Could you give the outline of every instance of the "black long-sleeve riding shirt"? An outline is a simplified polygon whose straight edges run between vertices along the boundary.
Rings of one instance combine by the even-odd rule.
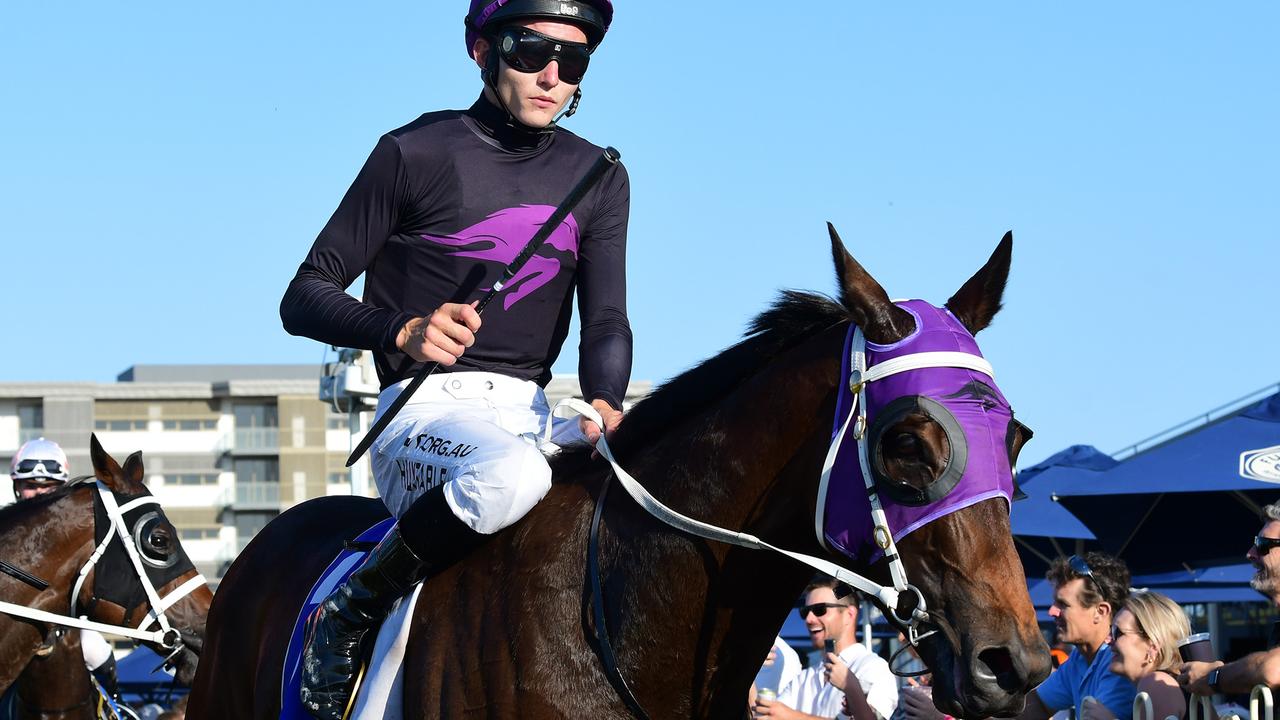
[[[286,331],[330,344],[372,350],[383,388],[413,375],[421,364],[396,349],[397,334],[411,318],[428,315],[444,302],[468,303],[482,297],[603,150],[566,130],[531,134],[509,125],[505,113],[482,97],[469,110],[433,112],[382,137],[290,283],[279,308]],[[486,309],[476,341],[450,369],[488,371],[545,384],[566,337],[576,288],[581,322],[579,375],[584,396],[621,407],[631,370],[632,338],[626,312],[625,257],[630,185],[625,169],[619,164],[608,172]],[[366,276],[363,302],[344,292],[363,272]]]

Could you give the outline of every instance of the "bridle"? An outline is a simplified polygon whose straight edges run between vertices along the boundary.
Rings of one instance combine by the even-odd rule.
[[[994,381],[994,372],[989,362],[977,354],[955,351],[919,352],[898,356],[868,367],[866,340],[861,329],[853,325],[851,332],[848,385],[854,397],[849,412],[833,436],[823,464],[814,523],[820,544],[827,548],[823,529],[826,492],[839,451],[848,436],[854,439],[871,509],[872,537],[889,564],[891,585],[884,585],[822,558],[778,548],[748,533],[731,531],[686,516],[664,505],[618,464],[602,432],[595,449],[609,462],[617,479],[632,498],[652,516],[678,530],[702,538],[751,549],[774,551],[841,581],[871,597],[889,620],[903,632],[908,642],[903,648],[918,648],[921,641],[940,632],[958,649],[959,635],[939,613],[929,611],[921,590],[909,582],[870,469],[867,412],[867,387],[872,383],[907,371],[931,368],[958,368],[982,373]],[[648,718],[623,679],[603,623],[604,617],[598,567],[598,529],[604,490],[591,527],[589,561],[597,636],[610,680],[634,715]],[[604,423],[597,411],[582,400],[568,399],[556,404],[546,423],[546,439],[550,439],[552,422],[565,409],[594,421],[603,429]],[[906,598],[906,608],[899,603]]]
[[[0,601],[0,612],[10,615],[62,626],[89,629],[138,641],[154,643],[166,651],[165,664],[169,663],[186,648],[181,632],[170,624],[166,613],[174,605],[207,582],[200,572],[161,598],[145,569],[141,552],[124,516],[133,509],[147,505],[159,505],[159,501],[152,495],[140,496],[120,505],[111,489],[99,480],[94,479],[95,487],[110,523],[103,539],[80,570],[69,598],[69,614],[62,615],[12,603]],[[76,614],[79,607],[78,598],[88,575],[102,557],[115,537],[119,538],[149,602],[148,610],[142,621],[135,627],[95,622]],[[143,630],[151,624],[159,624],[158,630]]]

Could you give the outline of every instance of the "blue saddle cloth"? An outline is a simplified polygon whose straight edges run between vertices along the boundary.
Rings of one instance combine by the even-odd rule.
[[[301,674],[301,658],[306,620],[315,608],[359,567],[369,552],[363,550],[343,549],[320,576],[313,586],[297,617],[286,654],[282,679],[281,720],[315,720],[302,706],[299,698]],[[387,518],[366,530],[356,539],[355,543],[376,543],[381,541],[394,525],[394,518]]]

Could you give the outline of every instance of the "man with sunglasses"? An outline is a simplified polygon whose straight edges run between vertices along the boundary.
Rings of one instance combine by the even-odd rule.
[[[814,580],[806,589],[799,614],[808,629],[815,649],[824,650],[828,640],[834,641],[835,653],[823,653],[823,662],[802,671],[798,677],[780,689],[775,700],[757,699],[753,712],[754,716],[782,719],[834,718],[841,713],[842,701],[847,701],[849,716],[857,720],[886,720],[891,717],[898,703],[897,684],[887,662],[856,641],[859,596],[855,590],[831,577]]]
[[[1272,628],[1268,642],[1269,650],[1253,653],[1233,662],[1188,662],[1184,664],[1178,678],[1179,684],[1189,692],[1206,696],[1220,693],[1246,694],[1256,685],[1265,685],[1275,690],[1280,690],[1280,631],[1280,621]],[[1264,524],[1245,555],[1256,570],[1250,586],[1280,608],[1280,503],[1264,506]]]
[[[590,441],[617,427],[630,374],[632,342],[625,301],[625,255],[629,202],[629,181],[623,166],[612,167],[487,308],[482,325],[474,306],[603,151],[557,125],[578,108],[584,75],[613,18],[610,0],[472,0],[465,22],[467,55],[481,71],[482,94],[468,110],[432,112],[382,137],[302,264],[280,304],[286,330],[334,345],[372,350],[382,389],[378,407],[386,408],[424,364],[437,361],[441,367],[411,398],[369,453],[379,493],[399,522],[347,582],[326,599],[309,620],[301,692],[303,704],[316,718],[339,718],[346,707],[361,641],[411,586],[451,565],[490,535],[520,520],[550,489],[551,473],[538,437],[550,411],[543,390],[568,331],[576,297],[581,326],[579,375],[583,396],[602,414],[604,429],[588,422],[564,423],[557,443]],[[362,301],[344,292],[363,273],[365,280]]]

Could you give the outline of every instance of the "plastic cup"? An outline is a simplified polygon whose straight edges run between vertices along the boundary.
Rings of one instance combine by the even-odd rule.
[[[1197,633],[1186,638],[1179,646],[1180,654],[1184,662],[1213,662],[1215,659],[1211,641],[1210,633]]]

